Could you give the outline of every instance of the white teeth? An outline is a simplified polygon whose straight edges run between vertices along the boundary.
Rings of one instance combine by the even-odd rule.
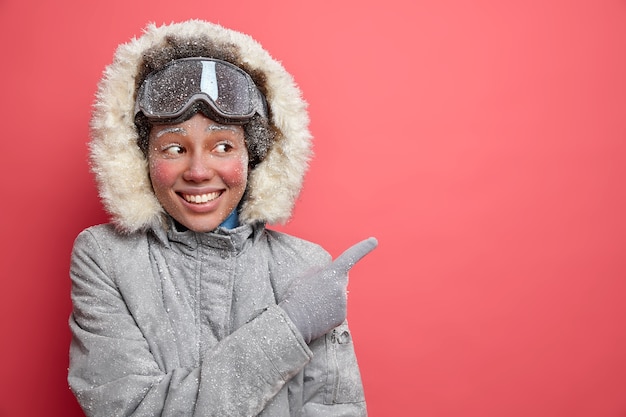
[[[207,202],[216,199],[220,194],[220,192],[212,192],[212,193],[197,195],[193,195],[183,194],[184,199],[188,202],[198,204]]]

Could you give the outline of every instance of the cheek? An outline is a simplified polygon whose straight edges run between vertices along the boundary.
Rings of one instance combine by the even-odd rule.
[[[233,159],[227,164],[223,167],[222,176],[225,183],[232,187],[237,186],[243,185],[245,186],[247,182],[248,167],[248,163],[247,158],[243,158],[239,159]]]
[[[149,164],[149,171],[150,177],[153,187],[156,190],[165,188],[170,186],[174,182],[175,176],[175,170],[173,166],[166,161],[162,160],[152,160]]]

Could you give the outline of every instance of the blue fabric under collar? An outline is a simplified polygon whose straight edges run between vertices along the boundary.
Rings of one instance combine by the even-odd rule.
[[[237,227],[239,224],[237,209],[235,208],[231,213],[224,221],[220,226],[221,227],[229,230]]]

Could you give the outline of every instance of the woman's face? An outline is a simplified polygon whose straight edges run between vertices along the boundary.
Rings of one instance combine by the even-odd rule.
[[[216,229],[228,216],[239,203],[246,189],[248,169],[248,155],[244,137],[244,132],[242,126],[218,124],[198,112],[188,120],[178,124],[154,125],[150,131],[148,156],[150,177],[157,199],[166,211],[177,221],[193,231],[204,232]]]

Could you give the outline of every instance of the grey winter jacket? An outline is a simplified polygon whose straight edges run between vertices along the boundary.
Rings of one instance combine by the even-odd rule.
[[[251,37],[204,21],[193,20],[159,27],[149,24],[143,35],[119,46],[99,85],[91,125],[90,160],[102,201],[111,218],[111,223],[86,229],[76,239],[71,261],[72,301],[69,384],[88,416],[352,416],[366,415],[361,381],[350,334],[346,323],[307,345],[289,318],[277,304],[293,278],[330,263],[330,256],[319,246],[267,229],[264,225],[286,221],[290,216],[312,153],[306,105],[290,74]],[[146,66],[145,57],[169,51],[168,60],[189,56],[209,56],[216,51],[227,51],[219,57],[247,69],[267,99],[274,138],[266,157],[249,171],[247,187],[239,212],[240,226],[230,231],[221,229],[205,234],[178,231],[157,200],[151,187],[146,158],[137,143],[138,133],[134,123],[135,92]]]
[[[95,226],[82,232],[76,240],[71,267],[73,312],[70,323],[73,334],[69,380],[72,389],[89,416],[320,416],[366,416],[362,385],[349,330],[346,323],[307,346],[287,316],[277,304],[292,278],[331,262],[329,255],[317,245],[267,229],[260,224],[242,226],[230,231],[220,229],[212,233],[179,232],[172,226],[165,230],[122,235],[110,225]]]

